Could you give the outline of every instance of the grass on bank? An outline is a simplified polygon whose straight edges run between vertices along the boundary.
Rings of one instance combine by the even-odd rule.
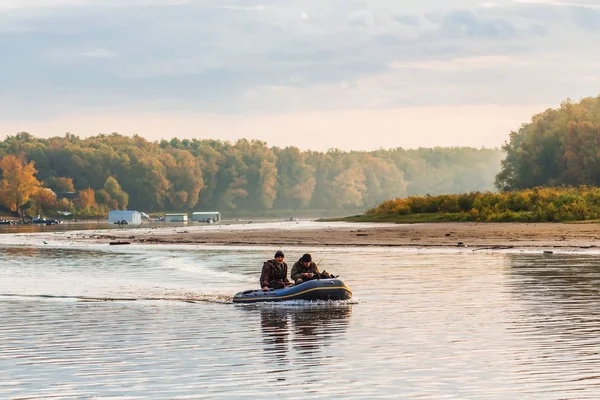
[[[439,214],[426,214],[402,215],[387,213],[386,214],[370,215],[363,214],[337,218],[323,218],[316,221],[323,222],[336,222],[340,221],[345,222],[378,222],[401,223],[414,223],[437,222],[444,222],[451,221],[445,215]],[[459,219],[455,219],[457,222]]]
[[[461,218],[458,216],[451,216],[443,214],[420,214],[405,216],[406,215],[386,214],[381,215],[356,215],[338,218],[326,218],[318,219],[319,222],[362,222],[385,223],[396,223],[403,224],[447,222],[476,222],[469,219]],[[591,220],[562,221],[562,223],[583,224],[600,223],[600,219],[589,219]],[[518,219],[520,220],[486,221],[475,221],[478,222],[488,222],[492,223],[497,222],[550,222],[548,221],[541,221]]]
[[[538,188],[500,193],[486,192],[473,192],[464,194],[432,196],[413,196],[388,200],[362,214],[342,218],[326,219],[328,221],[419,223],[420,222],[562,222],[598,222],[600,218],[600,187],[581,186],[580,187]]]

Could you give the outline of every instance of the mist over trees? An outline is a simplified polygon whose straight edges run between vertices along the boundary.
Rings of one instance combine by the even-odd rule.
[[[413,221],[420,220],[491,221],[523,221],[530,222],[599,220],[600,214],[600,96],[593,98],[584,98],[578,103],[564,101],[558,109],[550,109],[533,116],[530,123],[523,124],[519,130],[510,134],[510,139],[501,149],[506,152],[506,157],[501,163],[501,171],[496,175],[495,184],[503,193],[475,191],[468,193],[433,196],[411,196],[386,200],[376,207],[366,211],[364,220],[378,220]]]
[[[175,139],[151,142],[137,135],[132,137],[114,134],[82,138],[71,134],[45,139],[21,132],[0,142],[0,159],[4,159],[3,165],[16,167],[10,155],[21,161],[21,168],[34,168],[35,174],[27,179],[35,179],[40,189],[49,188],[56,193],[76,192],[76,199],[54,199],[54,207],[87,215],[102,215],[113,209],[135,209],[151,212],[165,210],[182,211],[215,209],[221,211],[245,210],[257,212],[272,210],[340,210],[372,207],[390,198],[429,194],[464,193],[476,190],[493,190],[495,174],[499,171],[502,153],[499,149],[451,148],[392,149],[367,152],[331,150],[326,152],[302,151],[294,147],[270,147],[262,141],[241,139],[234,143],[207,139],[201,140]],[[46,210],[52,206],[52,199],[46,199],[32,190],[26,202],[29,210]],[[14,193],[3,187],[2,194],[12,198]]]

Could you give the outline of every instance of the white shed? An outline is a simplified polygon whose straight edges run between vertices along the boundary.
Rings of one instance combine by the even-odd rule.
[[[220,213],[216,211],[211,211],[213,212],[193,212],[192,215],[192,221],[203,222],[211,223],[220,221],[221,220]]]
[[[109,212],[108,218],[108,222],[114,224],[132,224],[134,225],[141,224],[142,220],[142,216],[140,212],[133,210],[113,210]]]
[[[184,213],[174,213],[172,214],[166,214],[165,217],[165,221],[168,222],[187,222],[188,220],[188,215]]]

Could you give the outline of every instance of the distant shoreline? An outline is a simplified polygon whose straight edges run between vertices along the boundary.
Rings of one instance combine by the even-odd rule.
[[[46,232],[14,234],[36,241],[108,244],[116,241],[134,244],[183,244],[247,246],[266,246],[279,249],[290,247],[314,247],[327,246],[346,247],[369,246],[409,248],[491,250],[524,249],[579,251],[600,251],[600,224],[530,223],[491,223],[449,222],[406,224],[379,224],[302,221],[290,222],[262,222],[231,225],[188,225],[147,228],[104,229],[80,231],[65,231],[58,235],[53,232]]]

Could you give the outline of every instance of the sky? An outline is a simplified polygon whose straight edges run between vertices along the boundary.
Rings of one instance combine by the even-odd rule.
[[[463,0],[156,0],[0,0],[0,139],[24,130],[38,137],[63,136],[67,131],[83,137],[104,133],[138,134],[150,140],[181,138],[235,140],[241,137],[265,141],[270,145],[324,151],[328,149],[361,150],[447,146],[500,147],[531,115],[559,106],[563,100],[600,95],[600,0],[507,0],[485,1]]]

